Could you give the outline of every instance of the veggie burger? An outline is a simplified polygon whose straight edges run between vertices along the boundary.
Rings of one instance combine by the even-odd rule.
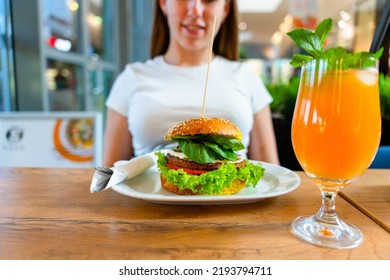
[[[211,118],[201,117],[182,122],[171,128],[166,132],[165,139],[178,143],[178,147],[164,152],[157,152],[158,159],[157,164],[161,173],[160,176],[162,187],[167,190],[174,193],[184,195],[230,195],[238,192],[246,186],[251,186],[255,187],[264,174],[265,169],[262,167],[261,163],[255,164],[240,157],[236,152],[245,148],[241,141],[242,137],[241,132],[237,126],[228,120],[221,118]]]

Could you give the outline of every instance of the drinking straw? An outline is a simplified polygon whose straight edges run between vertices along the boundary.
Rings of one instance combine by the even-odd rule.
[[[388,0],[386,3],[382,16],[375,33],[374,36],[372,43],[370,47],[370,52],[373,53],[379,50],[383,44],[383,41],[385,37],[386,33],[390,32],[390,0]]]
[[[390,233],[390,227],[383,222],[382,222],[380,218],[379,218],[375,215],[366,209],[358,202],[342,192],[340,192],[339,195],[341,197],[352,205],[368,217],[377,224]]]

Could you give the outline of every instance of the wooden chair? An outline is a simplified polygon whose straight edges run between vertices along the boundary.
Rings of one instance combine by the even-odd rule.
[[[378,168],[383,169],[390,168],[390,146],[380,146],[376,155],[370,167],[371,168]]]

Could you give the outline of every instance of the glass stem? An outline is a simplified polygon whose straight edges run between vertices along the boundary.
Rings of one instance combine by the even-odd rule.
[[[338,215],[336,213],[336,209],[335,202],[338,192],[321,191],[322,195],[322,206],[316,215],[316,219],[320,222],[332,224],[339,224],[340,222]]]

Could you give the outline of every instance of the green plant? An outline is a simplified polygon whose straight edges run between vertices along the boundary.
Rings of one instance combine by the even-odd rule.
[[[382,118],[390,121],[390,77],[386,75],[382,74],[380,74],[379,79],[379,86],[380,96],[381,110]]]
[[[284,117],[288,119],[292,119],[293,114],[299,86],[299,82],[300,80],[298,76],[295,76],[290,79],[288,83],[284,83],[280,82],[272,84],[267,84],[266,86],[268,90],[273,98],[273,101],[270,106],[273,113],[279,113]]]

